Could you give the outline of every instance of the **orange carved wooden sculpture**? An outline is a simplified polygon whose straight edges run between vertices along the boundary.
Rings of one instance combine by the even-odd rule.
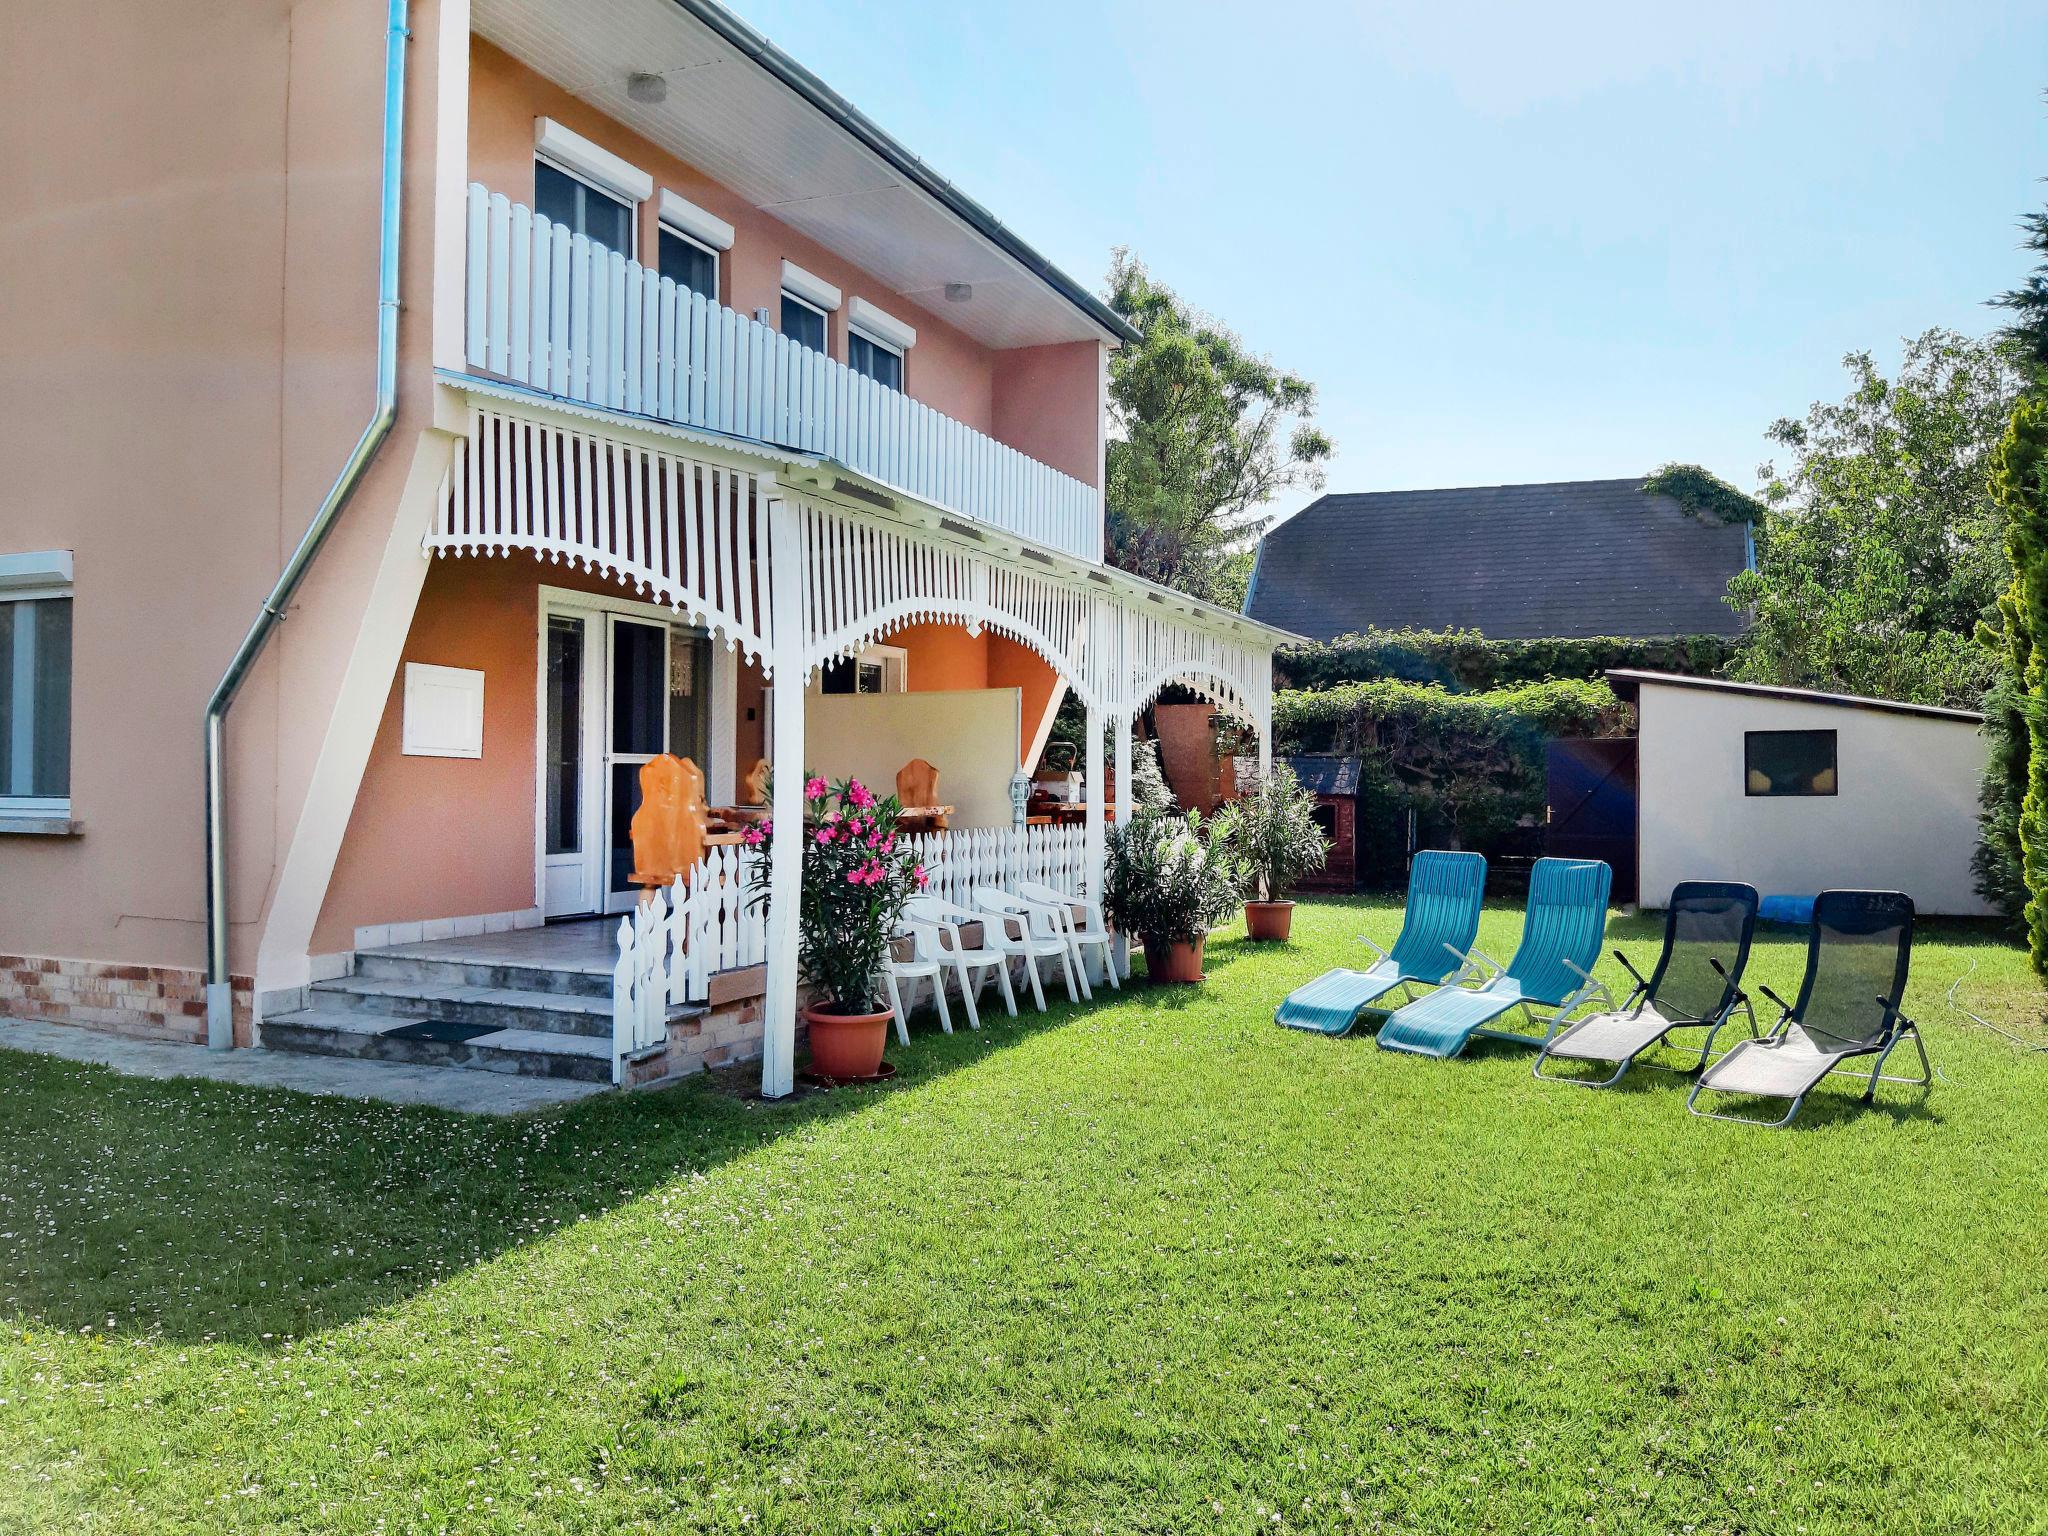
[[[742,779],[742,805],[765,806],[768,802],[770,788],[771,768],[767,758],[759,758]]]
[[[706,832],[703,773],[692,761],[664,753],[643,765],[639,773],[643,801],[632,817],[630,829],[636,867],[629,879],[650,890],[671,885],[679,874],[687,877],[704,856]]]
[[[926,760],[918,758],[907,763],[898,771],[895,781],[897,798],[901,805],[911,807],[928,807],[938,804],[938,770]]]

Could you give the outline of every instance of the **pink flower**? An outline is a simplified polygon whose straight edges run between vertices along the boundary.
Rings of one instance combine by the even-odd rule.
[[[850,803],[859,809],[869,809],[876,804],[875,796],[859,780],[852,780],[848,786],[847,798]]]
[[[832,840],[833,834],[831,828],[821,828],[816,835],[815,841],[820,845],[828,845]]]
[[[914,867],[913,876],[918,889],[926,888],[929,878],[927,870],[921,863]]]
[[[863,879],[863,872],[857,869],[848,873],[846,877],[847,883],[854,885],[859,885],[865,883]]]
[[[750,846],[760,844],[764,839],[762,828],[758,825],[748,826],[743,835],[743,841]]]
[[[827,782],[821,777],[814,776],[807,780],[805,786],[805,799],[815,801],[824,798],[828,791]]]

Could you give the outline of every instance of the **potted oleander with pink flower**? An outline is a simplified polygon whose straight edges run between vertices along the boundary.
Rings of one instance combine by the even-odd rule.
[[[926,885],[926,872],[897,826],[900,804],[894,796],[878,797],[856,778],[830,783],[815,775],[806,781],[799,914],[799,958],[802,974],[823,996],[805,1011],[813,1071],[832,1080],[872,1078],[879,1074],[891,1014],[881,997],[881,977],[892,935],[898,930],[906,903]],[[777,833],[772,822],[748,830],[747,841],[767,853]],[[757,904],[768,900],[765,882],[754,894]]]

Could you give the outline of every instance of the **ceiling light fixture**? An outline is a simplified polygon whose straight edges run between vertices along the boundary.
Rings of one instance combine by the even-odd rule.
[[[973,295],[973,289],[971,284],[964,282],[947,282],[944,286],[944,297],[948,302],[957,303],[969,302]]]
[[[668,93],[668,81],[663,74],[646,72],[630,73],[627,80],[627,94],[631,100],[645,104],[659,104],[665,101]]]

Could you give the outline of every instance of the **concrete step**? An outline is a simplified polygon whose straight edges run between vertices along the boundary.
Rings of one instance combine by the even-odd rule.
[[[603,998],[529,989],[470,985],[462,982],[391,979],[358,975],[315,984],[311,990],[311,1007],[331,1012],[347,1011],[399,1020],[433,1019],[445,1022],[484,1025],[499,1029],[611,1040],[613,1004],[608,991]]]
[[[611,1082],[611,1039],[539,1030],[505,1029],[462,1043],[393,1038],[388,1031],[418,1020],[317,1004],[310,1008],[265,1019],[261,1027],[264,1048],[302,1053],[492,1071],[597,1083]]]
[[[354,955],[354,976],[384,982],[416,982],[438,987],[462,987],[542,993],[610,1000],[612,985],[611,972],[564,969],[482,960],[445,959],[370,951]]]

